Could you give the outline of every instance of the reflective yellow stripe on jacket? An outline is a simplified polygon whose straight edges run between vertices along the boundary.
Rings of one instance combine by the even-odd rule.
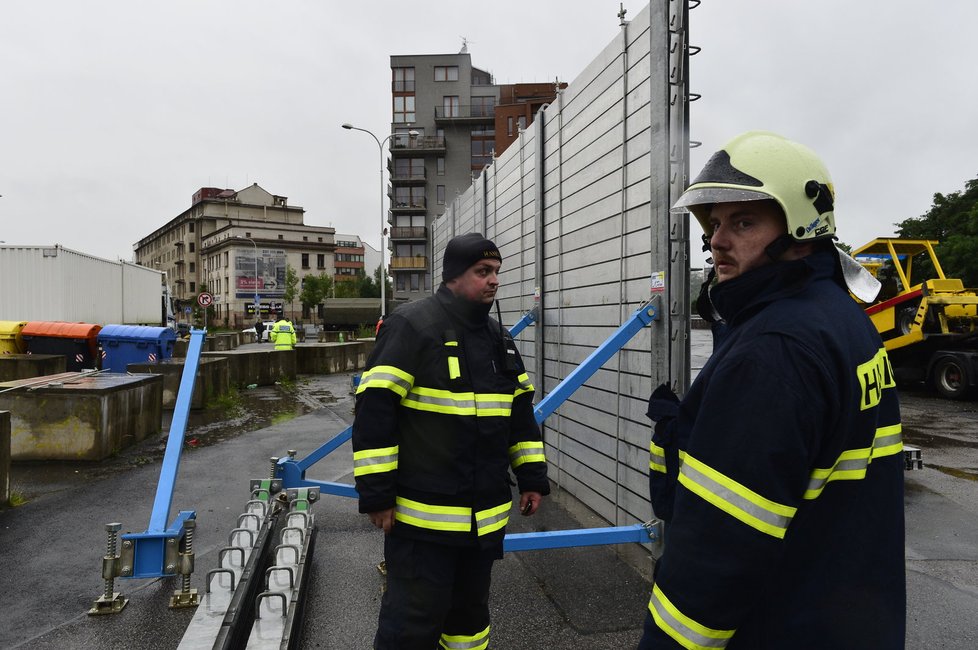
[[[469,507],[435,505],[427,504],[398,496],[396,500],[395,520],[421,528],[432,530],[466,533],[472,531],[473,510]],[[507,502],[489,509],[475,512],[477,534],[481,536],[498,530],[506,526],[511,503]]]
[[[713,629],[699,623],[685,615],[666,597],[657,584],[655,584],[649,606],[649,610],[658,627],[683,647],[689,650],[708,650],[720,648],[725,648],[736,630],[719,630]]]
[[[514,397],[525,393],[534,391],[534,387],[530,381],[527,373],[522,373],[517,377],[518,387],[514,393]]]
[[[357,390],[358,394],[369,388],[381,388],[389,390],[404,398],[412,387],[414,382],[413,376],[395,367],[382,365],[373,367],[362,374]]]
[[[832,467],[815,469],[812,473],[804,498],[809,500],[817,498],[829,482],[837,480],[859,480],[865,478],[867,469],[873,459],[898,454],[903,451],[902,436],[902,424],[896,424],[876,429],[872,447],[863,449],[847,450],[841,454]]]
[[[407,408],[450,415],[473,416],[483,417],[487,416],[508,417],[511,412],[513,395],[501,394],[462,392],[456,392],[414,386],[402,400],[401,405]]]
[[[514,469],[527,462],[545,462],[544,446],[542,441],[523,441],[514,445],[509,448],[509,454],[511,466]]]
[[[665,450],[650,440],[650,461],[649,466],[650,470],[662,473],[666,473],[666,469]]]
[[[488,647],[490,626],[474,635],[452,635],[442,634],[439,642],[439,646],[448,650],[483,650]]]
[[[680,469],[679,480],[685,487],[716,507],[753,528],[778,538],[782,539],[797,509],[767,499],[710,467],[687,453]]]
[[[368,449],[354,452],[354,476],[361,476],[369,474],[379,473],[392,471],[397,469],[399,446],[395,446],[386,448]]]

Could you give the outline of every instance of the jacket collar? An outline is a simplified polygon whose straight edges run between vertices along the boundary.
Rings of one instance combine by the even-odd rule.
[[[475,329],[487,326],[491,305],[472,301],[455,296],[443,283],[435,294],[437,299],[453,318],[468,329]]]

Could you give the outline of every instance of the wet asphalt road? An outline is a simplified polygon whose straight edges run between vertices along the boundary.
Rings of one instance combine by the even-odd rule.
[[[84,614],[101,591],[100,564],[105,547],[104,523],[121,521],[124,531],[141,532],[147,525],[162,456],[161,443],[144,443],[100,464],[17,464],[11,486],[28,500],[22,507],[0,511],[0,607],[5,622],[0,628],[0,648],[176,648],[193,611],[166,608],[174,580],[119,581],[115,587],[131,599],[122,615],[92,618]],[[978,402],[947,402],[924,390],[901,390],[906,441],[923,449],[924,469],[906,473],[908,648],[978,648]],[[352,417],[349,375],[303,377],[294,385],[263,387],[246,392],[227,408],[192,415],[185,449],[172,510],[197,510],[197,566],[192,585],[203,591],[202,576],[216,565],[216,555],[248,498],[248,479],[267,476],[269,458],[293,447],[301,457],[347,426]],[[636,646],[648,595],[651,560],[639,547],[624,562],[614,548],[596,547],[509,554],[495,569],[493,591],[493,648],[599,650]],[[375,566],[382,556],[382,540],[349,498],[329,497],[315,505],[318,536],[302,647],[342,650],[369,648],[379,606],[381,580]],[[511,530],[572,528],[603,525],[554,497],[537,517],[526,519],[513,515]],[[310,477],[351,483],[348,444],[313,467]],[[710,351],[702,333],[693,332],[694,369]]]

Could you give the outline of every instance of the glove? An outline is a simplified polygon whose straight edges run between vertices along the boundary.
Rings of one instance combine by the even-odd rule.
[[[678,414],[679,399],[667,383],[664,383],[656,388],[650,396],[648,405],[647,416],[656,423],[668,418],[675,418]]]

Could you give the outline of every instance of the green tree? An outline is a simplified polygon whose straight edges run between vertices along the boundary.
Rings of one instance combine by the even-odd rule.
[[[296,271],[292,266],[287,264],[285,282],[285,287],[283,299],[285,302],[289,303],[291,312],[294,312],[294,301],[298,294],[299,279]]]
[[[935,193],[930,211],[920,217],[907,219],[895,225],[899,236],[904,238],[936,240],[940,242],[937,252],[946,277],[960,278],[967,287],[978,286],[978,178],[966,182],[964,190],[946,195]]]
[[[311,310],[315,307],[318,307],[332,293],[333,281],[324,271],[317,275],[308,275],[303,279],[301,291],[299,297],[301,303],[305,309]]]

